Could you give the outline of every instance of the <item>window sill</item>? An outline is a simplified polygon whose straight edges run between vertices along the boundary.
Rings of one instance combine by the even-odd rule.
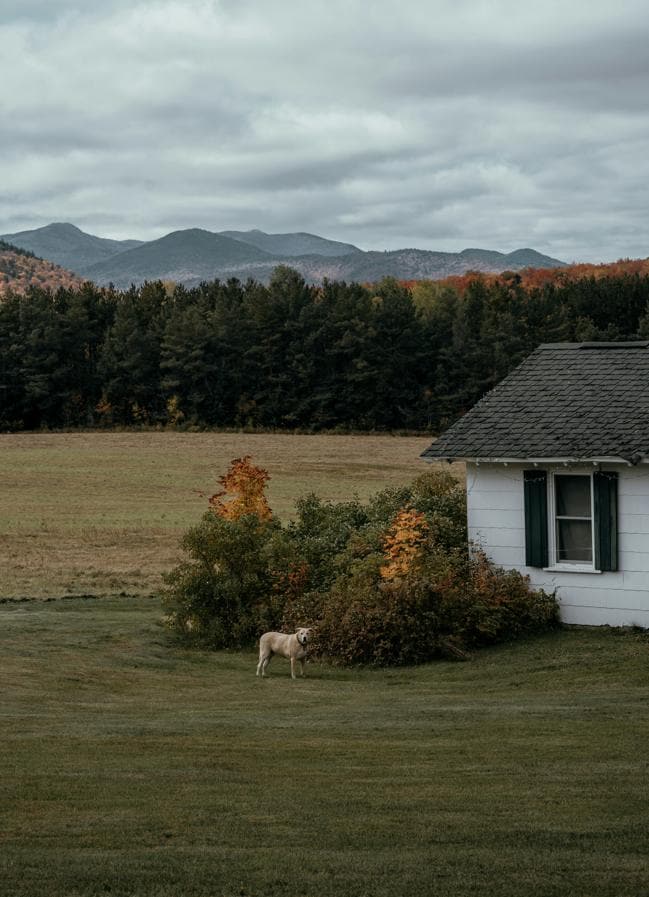
[[[575,564],[556,564],[556,565],[543,568],[544,572],[579,573],[587,573],[601,575],[603,571],[593,568],[595,567]]]

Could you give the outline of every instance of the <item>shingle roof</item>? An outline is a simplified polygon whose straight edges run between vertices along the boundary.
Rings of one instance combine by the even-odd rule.
[[[649,455],[649,342],[563,343],[542,345],[424,452],[421,457],[432,459],[531,459],[556,458],[582,460],[604,458],[620,458],[636,463]]]

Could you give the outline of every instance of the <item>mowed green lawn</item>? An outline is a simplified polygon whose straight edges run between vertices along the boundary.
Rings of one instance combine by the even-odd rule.
[[[296,498],[311,492],[339,502],[356,494],[363,499],[386,486],[406,484],[428,467],[418,456],[431,441],[425,437],[147,432],[60,434],[0,434],[0,597],[57,597],[68,595],[150,594],[161,586],[161,575],[179,560],[179,538],[206,511],[208,497],[220,488],[218,481],[233,459],[248,454],[271,475],[268,492],[272,510],[284,521],[294,512]]]
[[[648,638],[645,633],[571,629],[520,644],[484,651],[468,663],[441,662],[415,669],[346,671],[310,663],[306,680],[291,681],[286,662],[275,659],[267,682],[254,678],[255,654],[184,651],[169,641],[155,598],[72,599],[61,601],[0,604],[0,651],[2,655],[0,834],[0,893],[14,897],[84,897],[106,894],[143,897],[215,897],[223,895],[329,897],[392,897],[396,895],[528,895],[640,897],[649,893],[647,817]]]
[[[649,896],[647,766],[649,636],[645,633],[574,629],[481,653],[468,663],[439,663],[414,669],[350,671],[310,664],[306,681],[291,681],[286,661],[274,660],[269,681],[256,680],[254,653],[214,653],[182,650],[163,627],[157,593],[163,572],[176,562],[181,533],[199,519],[230,460],[246,453],[271,472],[270,503],[283,520],[291,516],[296,498],[312,490],[335,501],[409,481],[426,467],[417,457],[429,441],[424,438],[141,433],[0,435],[0,598],[67,598],[63,600],[0,603],[0,897],[258,897],[391,897],[395,895],[579,895]]]

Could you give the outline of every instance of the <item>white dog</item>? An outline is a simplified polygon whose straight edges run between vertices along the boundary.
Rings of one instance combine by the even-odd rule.
[[[304,659],[307,653],[307,646],[312,628],[298,628],[294,634],[287,634],[276,632],[267,632],[261,636],[259,644],[259,661],[255,675],[264,677],[266,669],[273,655],[277,654],[290,660],[292,678],[295,679],[295,664],[297,660],[300,664],[301,670],[301,676],[304,676]]]

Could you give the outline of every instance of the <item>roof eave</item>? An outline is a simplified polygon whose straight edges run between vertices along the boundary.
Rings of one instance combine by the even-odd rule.
[[[450,455],[442,454],[438,456],[421,455],[422,459],[429,462],[438,461],[473,463],[512,464],[595,464],[608,463],[625,464],[629,466],[635,466],[639,464],[649,464],[649,457],[644,455],[634,455],[629,458],[618,456],[592,456],[584,457],[562,456],[514,457],[496,457],[482,456]]]

